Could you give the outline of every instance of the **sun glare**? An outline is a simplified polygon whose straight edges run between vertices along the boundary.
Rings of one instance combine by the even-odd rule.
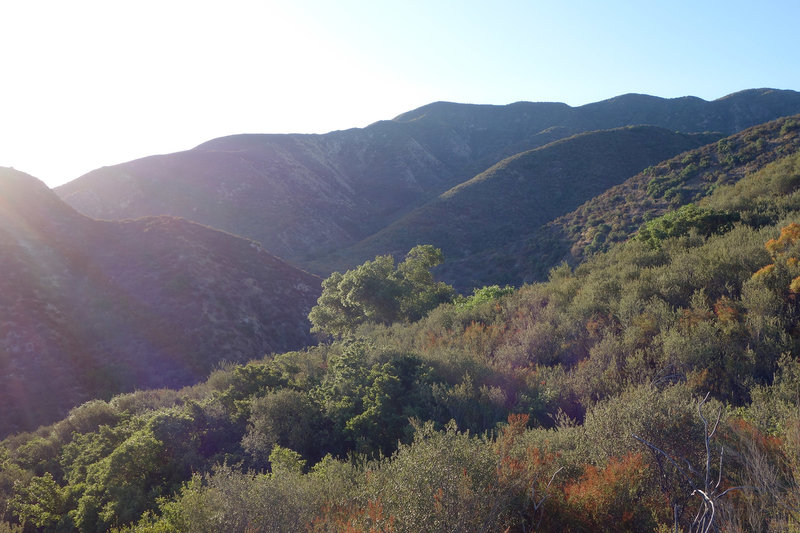
[[[746,13],[755,26],[777,25],[773,31],[744,43],[737,33],[743,26],[744,6],[734,5],[723,11],[692,6],[692,17],[683,16],[683,3],[656,11],[669,24],[654,25],[652,10],[633,9],[618,1],[601,9],[591,2],[577,2],[566,7],[514,1],[491,7],[477,2],[460,3],[411,1],[401,4],[308,0],[297,2],[235,0],[230,2],[144,1],[126,3],[87,0],[6,3],[0,6],[0,14],[7,23],[0,35],[0,59],[5,79],[0,91],[0,163],[28,171],[53,185],[70,180],[92,169],[152,154],[183,150],[215,137],[244,132],[283,133],[317,133],[367,125],[437,100],[499,104],[525,100],[583,104],[633,91],[665,96],[695,95],[712,99],[748,87],[796,88],[798,73],[770,55],[794,48],[787,25],[792,16],[768,20],[765,12]],[[688,43],[693,39],[708,47],[725,47],[713,62],[698,61]]]

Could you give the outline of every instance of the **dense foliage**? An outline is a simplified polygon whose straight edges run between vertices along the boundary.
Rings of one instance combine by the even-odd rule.
[[[512,290],[491,286],[413,315],[402,315],[403,299],[388,304],[392,313],[350,323],[341,339],[238,366],[220,367],[204,383],[180,390],[141,391],[81,405],[57,424],[4,440],[0,449],[0,531],[299,531],[645,531],[696,530],[699,525],[726,531],[787,531],[800,526],[800,326],[800,187],[800,155],[797,151],[732,184],[720,186],[693,206],[652,221],[634,238],[595,255],[574,269],[564,264],[550,271],[549,281]],[[419,270],[377,258],[356,271],[354,284],[395,279],[420,279],[428,287],[433,250],[424,247],[409,257]],[[344,274],[326,287],[342,298]]]
[[[392,255],[379,256],[343,274],[336,272],[323,281],[321,295],[316,306],[312,308],[309,317],[313,325],[312,331],[340,337],[352,332],[356,326],[366,323],[390,324],[397,321],[415,321],[440,304],[452,299],[453,289],[448,285],[434,280],[431,269],[443,262],[442,251],[430,245],[418,245],[411,249],[403,262],[396,266]]]

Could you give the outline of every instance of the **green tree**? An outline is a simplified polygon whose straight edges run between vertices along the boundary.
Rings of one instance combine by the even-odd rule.
[[[159,485],[165,463],[169,460],[165,453],[165,445],[155,437],[149,429],[143,429],[135,433],[118,446],[111,454],[87,468],[86,487],[83,495],[78,502],[78,507],[74,514],[76,528],[84,532],[108,530],[111,525],[133,522],[147,508],[153,506],[162,489]]]
[[[318,332],[341,338],[354,330],[357,325],[367,322],[389,324],[399,320],[408,321],[418,320],[441,303],[450,301],[453,296],[453,288],[441,282],[434,281],[431,269],[444,261],[440,250],[430,245],[418,245],[408,252],[404,261],[396,267],[392,255],[380,256],[342,274],[336,271],[322,283],[323,290],[317,304],[309,314],[313,332]]]
[[[66,508],[64,492],[54,480],[51,474],[47,472],[43,476],[32,478],[29,484],[20,486],[10,504],[22,523],[32,525],[39,528],[46,528],[56,525],[66,514]]]
[[[252,401],[248,428],[241,445],[253,458],[258,466],[265,462],[274,448],[281,446],[292,449],[307,457],[313,455],[319,444],[318,440],[321,436],[321,416],[319,410],[304,392],[288,389],[280,389]]]
[[[398,281],[402,288],[402,298],[400,302],[400,308],[401,318],[411,321],[417,321],[440,304],[452,300],[453,294],[453,288],[445,283],[435,281],[431,269],[444,262],[444,257],[442,251],[430,245],[418,245],[409,251],[405,259],[397,268]]]
[[[422,364],[420,359],[412,355],[400,355],[385,363],[371,362],[364,344],[353,343],[339,355],[330,358],[328,373],[319,385],[311,392],[311,396],[318,402],[332,426],[330,437],[330,451],[345,453],[350,450],[370,454],[380,451],[387,454],[394,450],[398,440],[406,436],[409,418],[429,419],[432,414],[430,387],[430,368]]]
[[[688,204],[648,222],[640,230],[637,236],[639,240],[647,243],[653,248],[659,248],[664,240],[675,237],[680,237],[688,234],[691,229],[706,237],[714,233],[723,233],[732,229],[734,222],[738,221],[739,217],[738,213],[723,212],[705,208],[692,204]]]

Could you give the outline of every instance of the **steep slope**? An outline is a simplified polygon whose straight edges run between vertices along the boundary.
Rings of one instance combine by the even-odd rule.
[[[33,427],[56,418],[81,401],[139,387],[179,386],[196,381],[222,360],[242,361],[271,352],[300,347],[311,342],[306,316],[319,293],[319,279],[282,262],[251,241],[177,218],[155,217],[119,222],[98,222],[77,213],[38,180],[15,170],[1,169],[0,182],[0,348],[0,434]]]
[[[531,231],[528,235],[499,248],[485,251],[471,260],[485,266],[478,281],[485,283],[519,283],[545,279],[550,268],[565,260],[574,265],[592,253],[606,250],[612,243],[626,240],[647,221],[679,207],[706,197],[719,186],[738,182],[741,178],[775,160],[800,150],[800,114],[756,126],[719,141],[677,156],[646,169],[620,184],[591,199],[575,210]],[[457,271],[461,268],[457,259],[449,268]]]
[[[635,124],[647,124],[687,132],[718,131],[729,134],[741,128],[800,111],[800,92],[761,89],[746,91],[711,102],[693,98],[664,99],[640,95],[625,95],[606,101],[573,108],[563,104],[522,102],[505,106],[464,105],[438,102],[365,128],[314,135],[240,135],[212,140],[186,152],[146,158],[96,170],[58,189],[58,194],[73,207],[94,218],[116,219],[163,214],[179,216],[257,240],[270,251],[306,267],[311,261],[368,237],[419,206],[508,157],[578,133]],[[327,273],[331,267],[316,261],[318,272]]]
[[[543,224],[569,211],[648,166],[690,149],[718,139],[718,134],[688,135],[648,126],[637,126],[581,134],[515,155],[500,162],[486,171],[455,187],[371,237],[332,258],[322,258],[323,263],[342,266],[362,261],[384,251],[401,253],[419,243],[430,243],[442,249],[449,260],[440,271],[446,280],[461,289],[471,289],[487,266],[481,260],[473,261],[481,252],[500,248],[529,234]],[[450,268],[457,263],[458,269]]]

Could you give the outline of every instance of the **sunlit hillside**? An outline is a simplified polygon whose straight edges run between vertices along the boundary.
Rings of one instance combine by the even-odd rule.
[[[6,438],[0,445],[0,526],[7,531],[527,531],[791,531],[800,520],[797,399],[800,394],[800,157],[796,117],[755,127],[658,163],[549,224],[570,244],[570,260],[550,268],[546,281],[511,287],[488,285],[460,295],[431,274],[449,259],[433,246],[416,246],[406,255],[378,256],[323,280],[321,295],[308,317],[321,342],[303,349],[274,353],[241,365],[221,364],[195,386],[134,391],[82,404],[56,423]],[[162,218],[121,224],[149,228]],[[118,225],[79,218],[88,227]],[[214,232],[229,243],[252,243]],[[39,189],[52,208],[63,205]],[[180,221],[202,235],[211,230]],[[600,223],[610,226],[598,239]]]

